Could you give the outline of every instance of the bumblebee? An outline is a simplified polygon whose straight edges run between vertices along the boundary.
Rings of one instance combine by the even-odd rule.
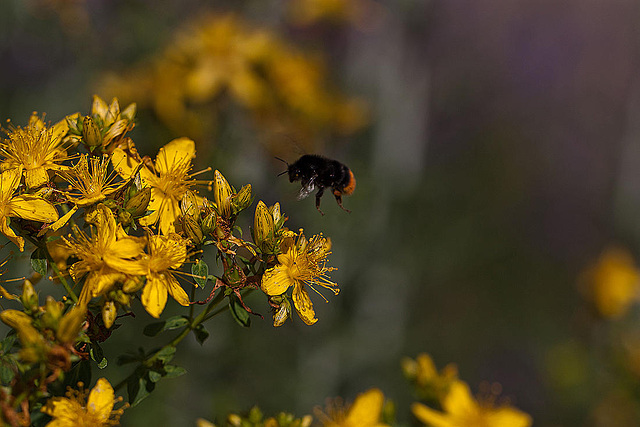
[[[339,206],[347,212],[351,212],[342,205],[342,195],[351,195],[355,189],[356,181],[353,173],[347,166],[338,161],[334,160],[318,155],[304,155],[295,162],[291,164],[277,157],[287,165],[287,170],[281,173],[280,175],[288,173],[290,182],[301,181],[302,186],[298,196],[298,200],[306,198],[317,188],[316,199],[316,208],[323,216],[324,214],[320,208],[320,202],[326,188],[331,188],[334,196]]]

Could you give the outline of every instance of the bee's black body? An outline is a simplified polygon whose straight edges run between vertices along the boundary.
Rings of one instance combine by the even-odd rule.
[[[355,177],[349,168],[340,162],[317,155],[304,155],[295,162],[289,165],[287,171],[290,182],[301,181],[302,187],[298,197],[300,199],[307,197],[313,190],[317,188],[316,199],[316,208],[322,213],[320,209],[320,200],[324,192],[325,188],[331,188],[339,206],[345,211],[350,212],[349,210],[343,207],[341,196],[344,194],[349,195],[355,190]]]

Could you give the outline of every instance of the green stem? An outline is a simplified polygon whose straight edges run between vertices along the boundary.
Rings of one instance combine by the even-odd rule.
[[[224,292],[220,292],[195,319],[191,320],[189,324],[172,340],[157,351],[145,358],[141,363],[143,366],[148,367],[152,366],[162,352],[169,347],[174,347],[179,343],[193,330],[199,325],[205,321],[210,319],[220,313],[224,311],[224,308],[209,315],[214,308],[225,298]],[[134,376],[136,372],[135,371],[117,384],[113,389],[117,391],[127,384],[128,380]]]

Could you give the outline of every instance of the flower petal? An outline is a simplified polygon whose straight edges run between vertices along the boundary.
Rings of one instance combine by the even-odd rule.
[[[93,413],[102,423],[106,422],[109,418],[114,405],[115,397],[114,390],[110,383],[104,378],[100,378],[90,393],[87,402],[87,408],[88,412]]]
[[[295,306],[301,319],[308,325],[312,325],[319,320],[315,317],[315,312],[313,308],[313,305],[307,292],[301,284],[296,283],[293,290],[292,297]]]
[[[442,403],[442,406],[445,412],[453,414],[465,414],[479,412],[478,404],[472,395],[468,384],[461,380],[457,380],[451,384],[449,392]]]
[[[19,185],[21,177],[22,171],[22,166],[16,168],[8,170],[0,174],[0,198],[5,200],[9,200],[10,196],[12,195]]]
[[[384,395],[379,389],[373,388],[359,395],[354,402],[348,412],[345,424],[352,425],[373,426],[379,421],[384,401]]]
[[[288,267],[283,265],[278,265],[267,270],[263,275],[261,287],[266,294],[272,296],[284,294],[289,287],[293,285],[293,281],[288,271]]]
[[[21,237],[16,235],[14,231],[11,229],[7,223],[8,218],[0,215],[0,232],[1,232],[18,247],[21,252],[24,251],[24,239]]]
[[[184,290],[179,284],[177,280],[169,273],[165,273],[166,277],[166,283],[169,294],[180,304],[183,306],[189,306],[190,302],[187,294]]]
[[[143,305],[149,314],[158,319],[167,302],[167,287],[163,281],[155,274],[151,274],[147,276],[147,282],[143,290],[141,300]]]
[[[54,207],[47,201],[38,197],[26,195],[13,197],[7,204],[7,214],[10,216],[19,217],[24,219],[46,223],[51,223],[58,220],[58,213]]]
[[[419,403],[414,403],[411,407],[412,412],[417,419],[426,425],[434,427],[459,427],[455,420],[451,420],[448,416],[441,412],[432,409],[423,404]]]
[[[46,169],[42,166],[36,168],[30,169],[25,170],[25,183],[28,188],[36,188],[41,186],[48,182],[49,178]]]
[[[162,175],[175,168],[176,165],[188,162],[195,157],[195,144],[193,140],[182,137],[173,140],[160,149],[156,158],[155,166],[157,171]]]

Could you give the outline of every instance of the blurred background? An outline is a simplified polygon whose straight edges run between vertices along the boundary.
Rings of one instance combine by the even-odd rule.
[[[327,304],[313,295],[319,322],[310,328],[298,319],[273,329],[266,300],[255,292],[246,301],[266,318],[253,317],[250,329],[240,328],[229,315],[208,324],[211,336],[202,346],[189,337],[179,349],[175,360],[189,374],[160,383],[151,398],[124,413],[123,425],[193,425],[198,417],[221,421],[228,411],[245,411],[257,403],[269,415],[285,409],[302,417],[331,396],[349,400],[374,385],[396,402],[399,421],[411,425],[411,388],[401,374],[400,358],[428,351],[439,368],[452,361],[475,393],[483,380],[502,384],[502,398],[533,416],[535,426],[636,426],[640,417],[640,318],[635,257],[640,249],[640,2],[631,0],[600,1],[326,0],[282,1],[127,0],[3,0],[0,4],[0,118],[23,126],[34,109],[54,122],[73,112],[89,113],[92,94],[138,104],[137,126],[131,135],[141,153],[154,157],[158,148],[177,136],[188,136],[197,142],[197,168],[218,168],[236,188],[250,182],[257,197],[269,205],[279,201],[292,229],[304,227],[308,235],[322,231],[332,238],[334,275],[342,291]],[[297,186],[278,176],[285,166],[273,156],[292,162],[305,153],[323,154],[346,163],[356,174],[357,190],[343,201],[352,214],[341,211],[329,194],[323,200],[324,217],[315,210],[313,198],[297,202]],[[152,320],[138,305],[136,323],[128,317],[105,345],[105,357],[152,344],[139,331]],[[105,374],[115,383],[124,375],[111,360]]]

